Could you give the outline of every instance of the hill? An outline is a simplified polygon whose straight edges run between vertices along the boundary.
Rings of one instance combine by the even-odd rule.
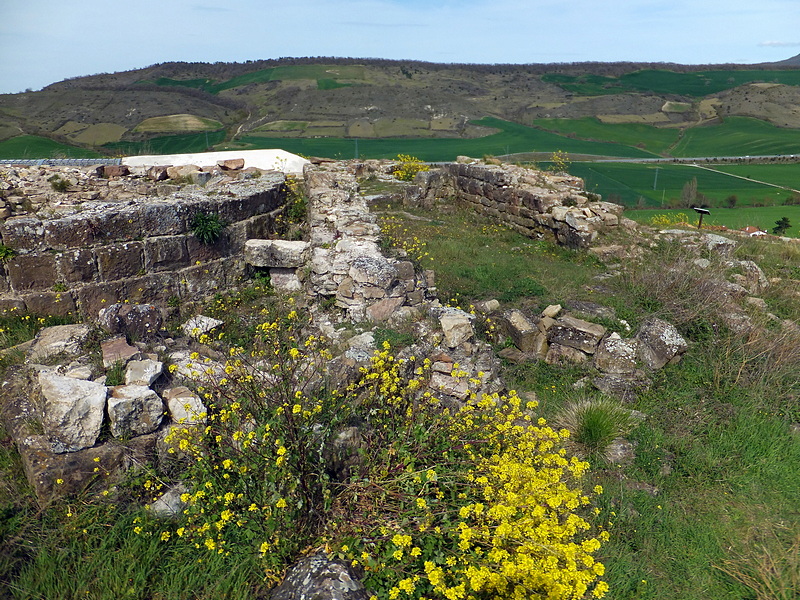
[[[640,63],[597,63],[502,65],[447,64],[369,59],[307,58],[231,63],[163,63],[136,70],[68,79],[38,91],[0,96],[0,155],[3,141],[22,135],[40,136],[68,146],[105,153],[148,151],[156,137],[196,134],[191,143],[204,143],[210,131],[217,148],[276,146],[276,139],[473,139],[497,132],[474,122],[487,117],[529,126],[539,119],[581,119],[592,116],[604,123],[643,124],[659,129],[682,131],[733,116],[749,116],[783,128],[800,128],[800,71],[789,62],[767,65],[687,65]]]

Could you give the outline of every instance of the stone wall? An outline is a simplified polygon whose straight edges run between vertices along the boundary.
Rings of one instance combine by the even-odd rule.
[[[406,194],[406,203],[429,205],[442,201],[455,201],[469,209],[494,218],[526,236],[535,238],[550,237],[562,245],[572,248],[587,248],[597,237],[600,231],[620,224],[623,207],[612,203],[599,201],[599,197],[584,190],[583,180],[576,177],[533,170],[511,165],[495,165],[452,163],[432,171],[420,173],[415,180],[416,186]]]
[[[127,300],[133,303],[166,303],[169,298],[195,299],[227,287],[236,282],[244,272],[243,249],[247,239],[268,237],[285,201],[284,175],[271,174],[257,179],[239,182],[211,193],[197,187],[165,197],[150,197],[118,203],[85,202],[69,215],[49,219],[32,216],[9,218],[0,228],[0,242],[14,251],[15,255],[0,265],[0,311],[13,309],[39,314],[65,314],[75,312],[94,320],[100,308],[108,304]],[[200,243],[191,232],[191,222],[198,213],[218,214],[227,225],[216,243],[208,245]]]

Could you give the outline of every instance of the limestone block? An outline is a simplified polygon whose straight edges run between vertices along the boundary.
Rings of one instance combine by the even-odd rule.
[[[650,369],[660,369],[668,363],[677,359],[688,349],[688,344],[673,325],[660,319],[650,318],[642,324],[635,337],[640,342],[638,356]]]
[[[132,437],[149,433],[155,431],[160,424],[163,417],[164,409],[162,400],[156,393],[147,386],[137,385],[126,385],[112,387],[107,404],[111,433],[116,437]]]
[[[174,387],[164,391],[162,397],[166,401],[171,417],[173,423],[184,425],[190,425],[206,422],[207,408],[198,396],[185,386]]]
[[[588,361],[589,357],[581,351],[571,347],[555,343],[549,346],[545,359],[546,364],[563,364],[567,363],[576,364],[581,364]]]
[[[13,217],[6,220],[0,227],[0,234],[4,244],[12,248],[18,252],[30,252],[44,249],[44,227],[41,220],[31,217]]]
[[[82,352],[82,346],[87,339],[91,330],[89,326],[81,324],[61,325],[44,328],[38,334],[29,357],[29,362],[36,363],[46,362],[49,358],[63,354],[69,357],[78,357]]]
[[[184,236],[160,236],[146,239],[144,246],[144,262],[145,268],[148,272],[159,271],[170,271],[182,268],[189,265],[189,258],[186,239]]]
[[[632,373],[636,371],[636,363],[638,351],[638,340],[634,339],[622,339],[617,333],[613,333],[603,339],[598,346],[593,359],[595,368],[602,372],[616,374]]]
[[[101,278],[105,281],[112,281],[135,276],[144,269],[143,254],[143,244],[139,242],[124,242],[95,249],[95,255]]]
[[[472,316],[461,310],[452,309],[443,313],[439,318],[439,322],[442,329],[447,347],[454,348],[467,341],[474,337],[474,330],[472,324]]]
[[[21,297],[24,301],[26,311],[31,314],[62,316],[74,315],[76,311],[76,305],[73,295],[69,292],[46,292],[40,293],[27,294]]]
[[[134,339],[145,340],[154,337],[159,331],[163,324],[163,318],[160,311],[154,305],[144,304],[128,304],[116,303],[100,310],[98,317],[98,324],[110,334],[130,334]]]
[[[170,179],[178,179],[188,177],[191,173],[199,171],[200,167],[197,165],[181,165],[179,166],[171,166],[167,168],[167,174]]]
[[[215,328],[224,324],[223,321],[202,315],[196,315],[185,322],[182,328],[183,334],[190,337],[199,338],[202,334],[207,334]]]
[[[42,254],[19,254],[6,262],[11,286],[15,291],[20,292],[38,290],[49,290],[57,281],[57,274],[54,256],[48,253]]]
[[[77,282],[90,282],[96,280],[98,275],[98,271],[93,252],[89,249],[74,249],[65,251],[56,255],[56,263],[59,280],[70,283]]]
[[[349,274],[352,279],[357,283],[367,284],[386,289],[390,287],[396,276],[396,269],[386,258],[380,255],[374,256],[363,255],[355,258],[350,264]]]
[[[309,258],[310,244],[304,241],[272,240],[246,240],[245,245],[245,261],[252,266],[259,267],[294,268],[303,266]]]
[[[183,511],[186,507],[186,503],[181,500],[181,496],[189,490],[183,483],[179,483],[172,486],[152,503],[146,506],[147,510],[156,518],[165,519],[174,518],[183,514]]]
[[[128,344],[124,335],[122,336],[117,336],[101,342],[101,350],[104,368],[109,368],[120,362],[124,363],[135,357],[140,356],[140,351],[135,347]]]
[[[561,311],[563,307],[559,304],[555,305],[550,305],[542,311],[542,316],[551,318],[556,319]]]
[[[305,598],[326,598],[340,600],[368,600],[370,594],[351,569],[349,565],[329,558],[326,554],[320,553],[303,558],[289,570],[283,582],[270,592],[270,600],[297,600]]]
[[[521,351],[526,353],[533,352],[536,337],[539,333],[537,326],[524,315],[520,310],[514,309],[503,314],[505,327],[508,334],[512,339],[516,347]]]
[[[107,388],[103,385],[89,381],[80,380],[59,375],[52,371],[40,371],[38,378],[42,397],[41,414],[41,421],[44,432],[55,453],[74,452],[94,445],[99,435],[103,420],[107,393]]]
[[[606,327],[569,316],[563,316],[548,330],[548,340],[550,343],[573,348],[589,354],[593,354],[598,344],[606,332]]]
[[[270,281],[273,288],[285,292],[296,292],[302,290],[303,286],[298,276],[296,268],[276,268],[269,268]]]
[[[238,158],[234,159],[218,160],[216,164],[223,170],[240,170],[244,168],[245,162],[245,158]]]
[[[143,360],[130,360],[126,366],[125,379],[125,385],[138,385],[149,386],[154,383],[163,372],[163,363],[159,361],[148,359]]]
[[[366,308],[366,317],[373,322],[382,322],[388,320],[397,309],[403,304],[405,299],[402,297],[391,297],[382,299]]]
[[[460,400],[464,400],[469,394],[469,386],[466,378],[457,378],[438,372],[433,372],[429,382],[429,388],[434,391],[434,396],[437,393],[454,397]]]

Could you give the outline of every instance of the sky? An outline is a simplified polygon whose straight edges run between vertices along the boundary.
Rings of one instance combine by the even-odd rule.
[[[800,0],[358,0],[139,0],[123,3],[94,0],[0,0],[0,94],[40,88],[69,77],[129,70],[169,61],[206,62],[238,62],[285,57],[325,56],[413,60],[448,63],[542,63],[597,61],[671,62],[689,64],[774,62],[800,54]]]

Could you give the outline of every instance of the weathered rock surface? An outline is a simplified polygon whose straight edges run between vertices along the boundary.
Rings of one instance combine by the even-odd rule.
[[[188,388],[184,386],[174,387],[163,391],[163,398],[166,402],[171,416],[172,422],[178,424],[190,425],[205,422],[207,411],[206,407],[198,396]]]
[[[130,304],[118,303],[100,310],[98,317],[98,322],[101,327],[112,334],[126,334],[137,340],[149,340],[156,336],[163,325],[163,318],[161,312],[153,305]]]
[[[607,332],[605,327],[566,315],[558,319],[548,332],[548,340],[551,345],[556,344],[576,349],[592,355],[600,341]]]
[[[196,315],[188,320],[182,327],[183,334],[190,337],[199,338],[202,334],[207,334],[217,327],[223,325],[223,321],[202,315]]]
[[[636,369],[636,363],[638,351],[638,340],[634,339],[623,339],[616,333],[612,333],[603,339],[598,346],[593,357],[594,365],[597,369],[606,373],[622,374],[625,373],[633,373]]]
[[[457,309],[448,309],[439,316],[439,322],[442,329],[447,347],[454,348],[471,339],[474,335],[474,330],[472,324],[473,315]]]
[[[103,421],[107,392],[106,386],[96,383],[62,376],[50,371],[40,371],[38,378],[42,399],[40,407],[41,422],[45,435],[52,445],[53,451],[58,453],[72,452],[93,446],[98,438]]]
[[[163,372],[163,362],[148,359],[138,361],[134,359],[127,364],[125,374],[125,385],[132,385],[149,386],[154,383]]]
[[[28,358],[31,363],[45,362],[51,358],[61,355],[68,357],[76,357],[81,354],[83,345],[87,339],[91,330],[89,326],[81,324],[53,326],[45,328],[40,331],[34,343]]]
[[[101,346],[102,358],[104,367],[108,368],[113,366],[119,362],[125,363],[135,357],[139,357],[140,353],[139,349],[129,344],[125,336],[121,335],[101,342]]]
[[[660,369],[669,362],[678,360],[688,347],[687,343],[674,326],[667,322],[656,318],[650,318],[642,324],[635,337],[639,342],[639,358],[651,369]]]
[[[310,259],[310,243],[303,241],[273,240],[260,239],[251,239],[246,241],[244,249],[246,263],[258,267],[297,268],[302,266]]]
[[[284,581],[272,591],[269,600],[367,600],[371,596],[348,565],[331,559],[323,554],[316,554],[302,559],[290,569]]]
[[[108,399],[107,407],[112,435],[119,438],[127,438],[150,433],[156,430],[162,421],[164,409],[162,400],[155,391],[146,386],[136,385],[124,385],[111,388],[111,393]]]

